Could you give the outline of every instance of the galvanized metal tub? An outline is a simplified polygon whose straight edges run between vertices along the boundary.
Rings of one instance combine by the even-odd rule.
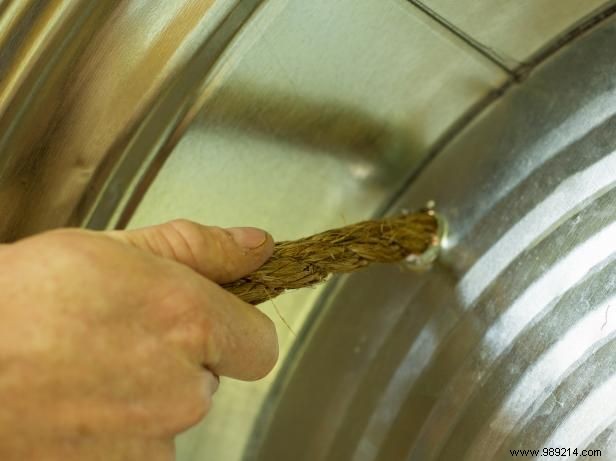
[[[510,459],[509,449],[571,448],[601,450],[604,458],[614,457],[614,318],[614,155],[615,71],[612,57],[615,40],[614,1],[471,2],[383,0],[300,1],[282,0],[51,2],[34,0],[0,2],[0,205],[5,217],[0,229],[4,241],[65,224],[97,228],[141,226],[180,216],[222,225],[261,225],[283,240],[359,219],[420,206],[432,199],[450,221],[451,233],[440,261],[430,274],[417,275],[382,267],[282,298],[276,303],[297,334],[280,324],[282,364],[259,384],[224,381],[208,420],[177,440],[179,459],[270,460],[289,459],[350,460]],[[261,307],[276,319],[272,305]]]

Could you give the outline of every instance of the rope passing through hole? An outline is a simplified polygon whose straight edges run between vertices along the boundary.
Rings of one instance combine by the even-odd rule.
[[[394,263],[413,256],[420,256],[439,243],[439,222],[433,210],[426,209],[418,212],[376,220],[370,220],[327,231],[294,241],[285,241],[277,242],[272,257],[258,270],[236,281],[222,286],[248,303],[256,305],[274,298],[286,291],[315,285],[327,279],[330,274],[352,272],[374,263]]]

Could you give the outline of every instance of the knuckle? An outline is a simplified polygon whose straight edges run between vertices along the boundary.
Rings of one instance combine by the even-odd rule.
[[[90,270],[96,269],[90,264],[93,259],[99,259],[100,255],[100,245],[93,242],[95,237],[84,231],[69,229],[62,229],[48,232],[32,238],[30,242],[30,249],[36,253],[40,259],[44,259],[50,268],[54,268],[57,270],[64,270],[68,268],[77,267]]]
[[[206,293],[189,283],[184,283],[182,287],[177,285],[170,287],[167,294],[158,300],[161,312],[165,314],[165,319],[171,321],[173,325],[180,326],[182,333],[188,340],[196,342],[203,341],[203,337],[207,335],[211,330],[210,320],[204,307],[207,303],[207,293]]]
[[[191,321],[186,321],[183,327],[184,337],[182,341],[187,350],[194,354],[201,365],[206,359],[206,348],[208,338],[212,329],[210,320],[205,315],[201,315]]]
[[[212,398],[208,391],[204,378],[192,380],[190,388],[186,395],[182,398],[175,402],[172,409],[173,413],[171,431],[177,433],[181,432],[197,424],[209,413],[212,403]]]
[[[202,232],[201,231],[202,226],[197,223],[187,219],[176,219],[168,222],[168,226],[183,237],[188,240],[196,237],[198,238]]]
[[[171,221],[164,226],[158,228],[160,238],[164,241],[166,246],[173,257],[180,260],[187,260],[192,264],[198,264],[199,260],[199,255],[195,252],[205,244],[201,225],[185,219],[179,219]]]
[[[224,229],[220,227],[209,227],[208,232],[210,239],[209,244],[210,252],[215,253],[216,263],[216,276],[223,279],[233,279],[237,270],[237,262],[236,258],[238,250],[236,245],[231,235]]]
[[[142,427],[146,435],[158,437],[167,436],[174,436],[186,430],[200,422],[210,411],[212,404],[212,397],[202,372],[197,377],[193,373],[189,376],[185,375],[181,378],[177,376],[174,377],[174,384],[167,386],[164,394],[159,394],[154,402],[150,402],[146,405],[140,405],[134,409],[134,415],[128,419],[137,423]]]
[[[168,336],[170,341],[190,357],[195,364],[205,364],[217,360],[216,350],[213,346],[213,338],[219,339],[215,317],[211,315],[207,305],[211,304],[208,292],[188,283],[181,288],[175,287],[171,295],[165,296],[159,310],[162,314],[160,320],[169,330]]]
[[[230,278],[235,274],[237,248],[231,235],[223,228],[212,226],[203,226],[197,223],[184,219],[180,219],[169,222],[165,237],[168,246],[174,250],[175,256],[182,260],[188,260],[193,267],[204,267],[205,261],[209,272],[215,277]]]

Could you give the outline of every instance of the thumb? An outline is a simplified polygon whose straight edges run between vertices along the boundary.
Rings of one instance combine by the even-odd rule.
[[[246,227],[224,229],[219,227],[206,226],[187,220],[175,220],[160,225],[134,230],[104,232],[108,236],[150,253],[185,264],[209,279],[220,284],[234,281],[258,269],[272,254],[274,245],[272,237],[261,229]]]

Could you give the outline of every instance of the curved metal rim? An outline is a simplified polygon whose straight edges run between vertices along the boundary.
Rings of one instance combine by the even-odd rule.
[[[122,229],[126,227],[147,191],[194,117],[200,111],[201,100],[191,101],[181,107],[163,142],[152,151],[146,153],[147,157],[136,159],[135,155],[123,154],[117,164],[112,167],[116,170],[100,189],[93,194],[87,194],[76,209],[76,214],[71,221],[79,223],[84,227],[95,229],[113,228]],[[244,26],[263,4],[264,0],[241,0],[228,14],[203,45],[196,51],[187,65],[190,66],[197,61],[200,67],[207,69],[201,81],[206,82],[225,51]],[[147,117],[141,128],[134,130],[137,136],[154,117]],[[162,97],[163,99],[172,92],[168,90]],[[173,85],[183,85],[180,80]],[[132,143],[128,142],[128,150]]]
[[[487,95],[447,130],[425,158],[420,167],[412,173],[397,193],[376,213],[375,217],[383,216],[396,209],[401,198],[410,185],[443,150],[476,119],[490,108],[514,86],[522,84],[530,78],[532,71],[545,65],[559,51],[606,23],[616,15],[616,2],[611,2],[603,9],[555,39],[518,68],[517,77],[507,81],[503,86]],[[272,385],[254,426],[251,437],[247,444],[243,459],[247,461],[256,460],[262,443],[263,435],[268,433],[268,429],[285,389],[299,364],[295,359],[301,355],[304,348],[310,341],[331,301],[336,298],[336,293],[342,289],[345,281],[349,276],[334,277],[328,284],[307,318],[275,381]]]
[[[77,210],[90,210],[81,221],[85,227],[98,229],[108,227],[121,229],[127,226],[150,186],[156,178],[171,153],[203,102],[199,101],[194,105],[185,107],[175,126],[165,141],[145,162],[146,166],[139,171],[135,165],[143,166],[143,162],[135,162],[133,158],[127,166],[120,165],[117,169],[116,178],[112,177],[94,203],[81,203]],[[453,125],[448,128],[432,147],[422,163],[403,185],[381,209],[376,215],[382,216],[391,205],[433,158],[476,118],[513,87],[524,82],[533,70],[560,50],[616,13],[616,0],[603,7],[593,15],[583,20],[533,55],[529,60],[510,70],[508,80],[500,87],[490,92],[470,108]],[[233,10],[204,46],[192,60],[207,60],[211,72],[218,60],[252,15],[257,13],[265,0],[242,0]],[[129,196],[123,204],[118,196]],[[128,194],[117,194],[118,189],[128,191]],[[80,222],[77,217],[73,222]]]

